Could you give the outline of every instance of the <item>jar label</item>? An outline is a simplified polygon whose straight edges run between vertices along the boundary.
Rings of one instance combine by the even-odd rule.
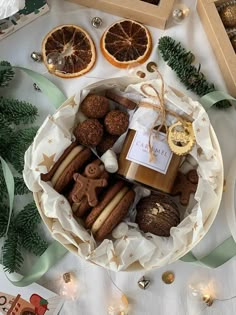
[[[165,175],[166,173],[173,155],[173,153],[170,149],[168,144],[166,140],[166,134],[160,132],[155,134],[154,132],[152,138],[152,143],[153,151],[155,158],[153,161],[150,161],[149,144],[149,135],[145,134],[136,131],[135,135],[132,142],[127,155],[126,159],[154,170]]]

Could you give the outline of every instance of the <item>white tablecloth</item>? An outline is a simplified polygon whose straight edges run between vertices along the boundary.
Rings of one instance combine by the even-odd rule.
[[[53,0],[49,1],[51,12],[41,17],[0,42],[0,59],[8,60],[14,65],[24,66],[43,73],[61,88],[68,97],[84,86],[100,79],[128,74],[126,70],[119,70],[108,63],[102,56],[98,48],[98,57],[95,68],[82,78],[65,80],[54,77],[47,73],[44,65],[33,62],[30,57],[31,51],[40,51],[41,42],[46,33],[59,24],[70,23],[78,24],[89,31],[99,48],[99,38],[106,27],[120,18],[91,9],[87,9],[61,0]],[[171,314],[175,315],[194,314],[193,309],[189,304],[186,295],[187,285],[193,276],[202,276],[212,278],[217,282],[216,287],[219,292],[219,297],[229,297],[236,294],[236,260],[234,258],[223,266],[215,270],[205,269],[181,262],[177,262],[165,268],[148,272],[144,275],[151,279],[151,286],[145,291],[138,288],[137,283],[143,272],[131,272],[111,273],[111,276],[120,289],[128,296],[131,306],[130,314],[138,315]],[[109,278],[106,270],[84,261],[69,253],[38,282],[51,290],[59,291],[57,279],[65,272],[73,270],[77,275],[79,288],[79,299],[75,302],[66,302],[61,313],[71,315],[81,314],[86,315],[107,315],[107,306],[112,300],[112,296],[117,293],[116,289]],[[150,60],[156,61],[169,84],[185,92],[184,88],[179,82],[172,70],[165,66],[157,52],[158,39],[164,35],[169,35],[182,42],[185,47],[196,54],[196,59],[201,62],[203,72],[207,74],[208,79],[213,81],[219,89],[225,89],[225,85],[210,45],[195,9],[195,0],[185,1],[191,9],[191,13],[188,19],[183,23],[178,25],[174,24],[164,31],[151,28],[154,46]],[[221,146],[226,174],[236,150],[235,142],[236,130],[236,112],[234,107],[226,111],[210,110],[209,115]],[[21,72],[17,72],[17,79],[14,80],[9,88],[2,90],[7,95],[11,95],[28,101],[36,105],[39,109],[40,117],[38,121],[39,125],[48,113],[53,112],[53,107],[42,93],[36,92],[29,78]],[[222,205],[211,229],[194,251],[195,255],[204,255],[214,248],[230,235],[225,216],[225,210]],[[215,302],[213,306],[205,310],[202,314],[227,315],[236,314],[236,299],[225,302]],[[161,275],[166,270],[175,271],[176,279],[172,285],[166,285],[161,280]],[[95,16],[103,18],[103,27],[98,29],[91,28],[90,19]],[[196,99],[195,95],[191,96]]]

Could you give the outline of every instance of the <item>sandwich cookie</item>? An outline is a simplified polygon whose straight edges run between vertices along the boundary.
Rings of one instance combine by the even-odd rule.
[[[119,224],[126,215],[135,198],[135,194],[133,190],[128,187],[124,181],[118,181],[112,186],[108,189],[101,200],[96,207],[93,208],[91,212],[88,216],[85,221],[85,227],[91,229],[91,231],[97,241],[101,241],[113,230],[115,226]]]
[[[50,171],[46,174],[41,174],[41,179],[45,181],[51,181],[54,188],[57,192],[61,193],[66,187],[73,179],[74,173],[84,166],[85,163],[92,157],[92,153],[90,149],[77,144],[78,143],[72,143],[63,153],[56,163],[54,165]]]

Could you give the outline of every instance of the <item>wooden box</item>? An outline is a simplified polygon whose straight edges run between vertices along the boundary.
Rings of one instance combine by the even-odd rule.
[[[232,96],[236,97],[236,54],[234,50],[231,42],[226,31],[225,27],[222,22],[217,7],[218,6],[226,2],[221,0],[198,0],[197,9],[206,33],[208,37],[213,49],[217,59],[224,78],[229,92]]]
[[[137,0],[75,0],[68,0],[70,1],[84,6],[91,7],[97,9],[119,16],[135,20],[145,24],[153,26],[161,29],[165,28],[167,21],[172,11],[175,0],[160,0],[158,5],[151,4],[143,1]]]

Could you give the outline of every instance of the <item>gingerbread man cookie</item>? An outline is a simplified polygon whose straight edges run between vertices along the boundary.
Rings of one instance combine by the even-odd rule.
[[[103,178],[99,180],[99,176],[100,176],[102,172],[98,165],[94,163],[90,163],[85,169],[85,176],[82,175],[78,173],[75,173],[73,177],[76,183],[73,189],[72,196],[72,198],[73,202],[78,203],[82,200],[84,196],[86,196],[88,200],[89,205],[92,207],[96,206],[98,202],[96,191],[96,188],[101,187],[103,187],[107,186],[107,180]]]
[[[191,193],[195,193],[197,189],[198,181],[198,175],[196,170],[190,170],[187,174],[179,173],[181,172],[178,173],[173,187],[171,193],[173,195],[180,195],[180,203],[185,206],[188,205]]]

